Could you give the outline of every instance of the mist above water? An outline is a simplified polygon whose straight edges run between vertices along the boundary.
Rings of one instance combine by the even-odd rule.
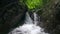
[[[29,15],[28,11],[26,14],[25,24],[23,24],[23,25],[16,28],[7,34],[47,34],[49,33],[45,33],[43,28],[42,28],[38,26],[37,25],[38,21],[37,18],[38,20],[37,15],[36,13],[32,13],[34,14],[34,22]]]

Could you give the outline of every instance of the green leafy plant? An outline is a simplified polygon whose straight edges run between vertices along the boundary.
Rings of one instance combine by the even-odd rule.
[[[29,9],[33,9],[37,7],[42,7],[43,5],[43,0],[26,0],[25,2]]]

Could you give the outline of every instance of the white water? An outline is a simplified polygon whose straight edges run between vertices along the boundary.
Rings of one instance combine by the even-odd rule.
[[[26,17],[25,24],[16,28],[7,34],[49,34],[44,32],[44,29],[40,28],[42,27],[37,26],[38,21],[37,20],[37,15],[38,14],[34,13],[34,21],[31,19],[28,13],[26,13]],[[34,23],[33,24],[33,22],[34,22]]]
[[[34,23],[36,26],[38,22],[37,19],[38,21],[37,15],[34,11],[33,15],[34,13]]]
[[[26,16],[25,23],[28,24],[33,24],[33,20],[31,19],[27,11]]]

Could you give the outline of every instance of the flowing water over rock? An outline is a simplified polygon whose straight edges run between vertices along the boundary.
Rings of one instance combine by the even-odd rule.
[[[7,34],[47,34],[49,33],[45,33],[43,28],[42,28],[38,26],[37,25],[38,21],[37,18],[38,20],[37,15],[34,11],[33,15],[34,13],[34,22],[30,17],[28,11],[26,14],[25,24],[23,24],[23,25],[16,28]]]

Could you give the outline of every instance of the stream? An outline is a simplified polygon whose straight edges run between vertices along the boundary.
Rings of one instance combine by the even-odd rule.
[[[34,16],[34,20],[30,19],[32,18],[30,17],[28,12],[26,12],[26,14],[25,23],[21,26],[18,27],[14,29],[10,32],[7,34],[47,34],[49,33],[45,33],[43,28],[42,28],[39,26],[37,26],[38,21],[38,17],[35,11],[33,14]]]

